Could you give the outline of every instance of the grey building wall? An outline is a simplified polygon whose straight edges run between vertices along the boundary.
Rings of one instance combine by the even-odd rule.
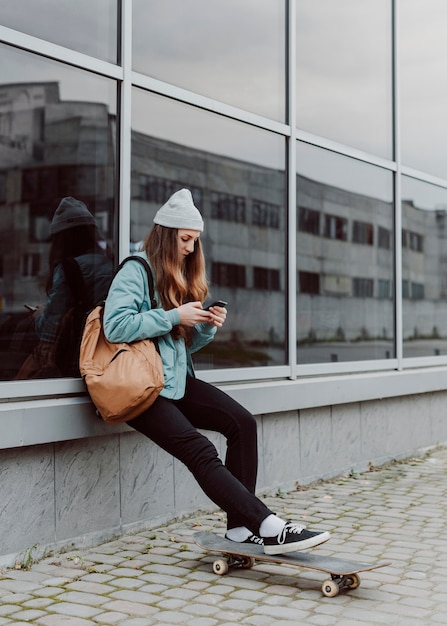
[[[25,437],[2,442],[13,447],[0,449],[0,566],[10,566],[31,548],[35,557],[54,550],[72,549],[101,542],[124,532],[157,526],[172,518],[192,514],[199,509],[216,508],[199,489],[192,476],[181,464],[144,437],[125,426],[114,427],[102,424],[86,401],[75,404],[72,411],[67,407],[55,407],[49,421],[73,424],[71,439],[27,446]],[[447,441],[447,422],[444,418],[447,390],[410,396],[390,397],[379,400],[344,403],[257,415],[260,458],[258,492],[294,489],[322,478],[331,478],[352,471],[363,471],[391,460],[410,456],[424,449]],[[28,441],[38,440],[39,434],[28,427],[33,421],[31,414],[22,424],[29,437]],[[218,435],[207,433],[224,456],[225,441]],[[3,430],[8,431],[9,412],[5,408],[0,414]],[[34,422],[39,425],[39,410],[35,409]],[[53,428],[56,439],[58,430]]]

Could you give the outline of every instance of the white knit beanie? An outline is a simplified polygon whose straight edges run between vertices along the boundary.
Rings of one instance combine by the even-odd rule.
[[[183,188],[172,195],[169,199],[157,212],[154,218],[154,223],[165,227],[180,229],[196,230],[202,232],[204,227],[204,223],[201,214],[195,206],[193,200],[190,190]]]
[[[54,214],[50,227],[50,236],[60,232],[77,226],[86,225],[95,225],[96,223],[94,218],[83,202],[72,197],[65,197],[60,202]]]

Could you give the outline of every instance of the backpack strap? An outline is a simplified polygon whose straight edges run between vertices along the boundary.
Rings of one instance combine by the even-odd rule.
[[[124,264],[131,260],[134,260],[140,263],[145,269],[147,273],[149,290],[149,294],[151,305],[151,309],[157,308],[157,303],[155,299],[154,292],[154,281],[152,271],[148,263],[145,259],[141,257],[136,255],[131,255],[133,256],[126,257],[119,265],[116,271],[116,274],[122,268]],[[160,352],[158,342],[158,337],[150,338],[154,344],[157,351],[160,355]]]
[[[117,272],[122,268],[125,263],[131,260],[134,260],[142,264],[145,269],[147,273],[148,279],[149,293],[152,310],[153,309],[157,308],[157,303],[155,299],[154,292],[154,281],[152,271],[147,261],[143,258],[139,256],[134,255],[126,258],[120,263],[116,271]]]

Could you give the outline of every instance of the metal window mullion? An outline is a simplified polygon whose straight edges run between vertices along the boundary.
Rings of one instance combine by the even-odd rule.
[[[132,66],[132,0],[126,0],[121,3],[121,60],[123,76],[119,91],[119,143],[118,166],[118,251],[120,260],[129,254],[130,232],[130,209],[131,187],[131,122],[132,92],[131,74]]]
[[[297,227],[296,204],[296,173],[297,169],[296,154],[296,66],[295,58],[296,42],[296,0],[289,0],[287,4],[288,33],[287,42],[287,92],[288,122],[290,129],[290,135],[287,141],[288,150],[287,167],[287,196],[288,216],[287,225],[288,247],[288,279],[287,286],[288,318],[288,350],[290,370],[290,378],[295,379],[297,375],[297,269],[296,265],[297,253]]]
[[[402,290],[402,241],[401,232],[402,228],[401,175],[401,147],[400,124],[400,100],[399,77],[399,30],[398,18],[399,0],[393,0],[392,7],[393,12],[392,17],[393,57],[392,61],[393,89],[393,126],[394,156],[396,167],[394,174],[395,229],[395,296],[396,308],[395,312],[396,318],[395,328],[396,336],[396,346],[397,368],[399,370],[403,369],[403,313]]]

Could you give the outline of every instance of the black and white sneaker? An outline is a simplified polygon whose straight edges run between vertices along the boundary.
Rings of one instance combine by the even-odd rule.
[[[295,523],[287,522],[281,532],[278,536],[264,538],[264,553],[270,555],[276,555],[288,553],[296,551],[305,550],[314,547],[323,543],[330,539],[330,532],[313,532],[306,530],[304,526]]]
[[[253,534],[243,541],[237,542],[234,543],[249,544],[264,546],[264,539],[256,535]],[[233,540],[226,536],[226,540],[235,541]]]

